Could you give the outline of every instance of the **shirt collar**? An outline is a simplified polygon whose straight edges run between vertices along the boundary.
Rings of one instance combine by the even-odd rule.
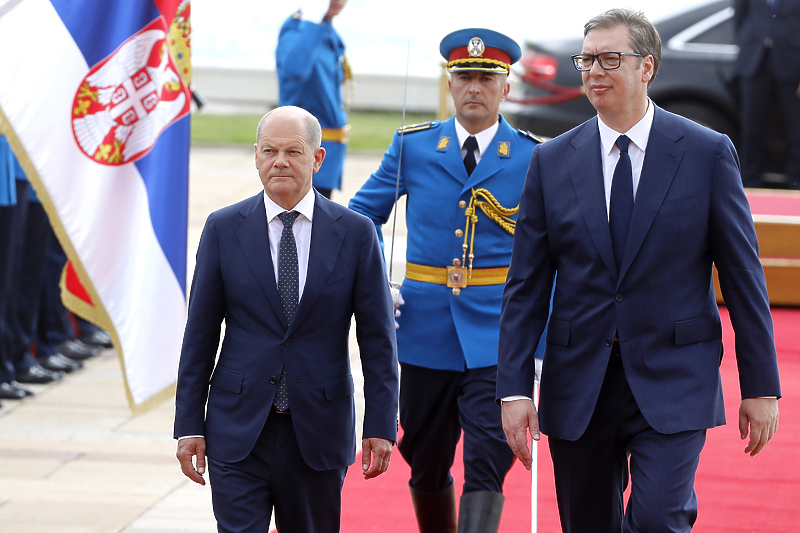
[[[478,149],[480,155],[484,154],[499,128],[499,115],[498,117],[498,121],[488,128],[474,135],[478,143]],[[456,133],[459,145],[459,149],[462,149],[465,140],[471,135],[459,122],[456,117],[455,124]]]
[[[648,106],[645,115],[631,128],[626,132],[617,132],[608,126],[598,117],[598,123],[603,153],[606,156],[610,154],[618,137],[623,134],[627,136],[642,152],[646,151],[647,144],[654,117],[654,105],[648,97]]]
[[[313,186],[308,192],[292,210],[297,211],[311,222],[313,219],[313,212],[315,204],[315,195]],[[286,210],[278,205],[265,192],[263,193],[268,223],[273,221],[272,220]]]

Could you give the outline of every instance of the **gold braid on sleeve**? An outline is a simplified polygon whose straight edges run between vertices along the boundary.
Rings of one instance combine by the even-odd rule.
[[[476,207],[483,211],[489,218],[493,220],[506,231],[513,236],[515,231],[515,221],[510,217],[518,212],[519,205],[513,208],[509,208],[503,207],[489,191],[483,187],[479,189],[472,189],[472,196],[468,205],[465,209],[466,221],[466,226],[464,234],[462,265],[466,263],[467,255],[467,251],[469,248],[469,276],[471,279],[474,256],[474,248],[475,226],[478,221]]]

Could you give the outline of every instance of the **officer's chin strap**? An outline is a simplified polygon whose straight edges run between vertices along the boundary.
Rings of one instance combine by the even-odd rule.
[[[400,142],[394,204],[394,209],[388,271],[388,275],[393,303],[396,310],[400,296],[400,291],[401,283],[393,280],[393,260],[395,239],[396,237],[397,204],[399,197],[399,186],[401,173],[404,135],[405,125],[406,103],[407,89],[409,72],[410,38],[407,44],[407,55],[402,114],[402,122],[400,130]]]

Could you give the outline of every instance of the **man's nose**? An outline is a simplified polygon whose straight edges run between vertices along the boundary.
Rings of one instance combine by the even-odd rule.
[[[288,159],[287,159],[285,154],[278,152],[273,163],[273,166],[278,167],[284,168],[288,166]]]
[[[605,69],[603,69],[600,63],[600,59],[595,57],[589,72],[591,76],[605,75]]]

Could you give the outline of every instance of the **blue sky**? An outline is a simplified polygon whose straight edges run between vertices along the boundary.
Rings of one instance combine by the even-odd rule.
[[[667,15],[703,3],[702,0],[630,0],[625,4],[607,0],[568,0],[564,1],[508,0],[501,2],[414,0],[395,2],[384,0],[350,0],[334,24],[346,43],[348,57],[355,73],[404,75],[407,55],[410,75],[438,76],[440,59],[437,46],[443,36],[454,30],[467,27],[487,27],[506,34],[522,45],[526,39],[543,39],[581,36],[583,24],[592,16],[612,7],[629,7],[642,10],[655,22]],[[193,48],[193,63],[199,66],[226,66],[274,70],[274,54],[278,31],[284,20],[302,4],[301,0],[192,0]]]

